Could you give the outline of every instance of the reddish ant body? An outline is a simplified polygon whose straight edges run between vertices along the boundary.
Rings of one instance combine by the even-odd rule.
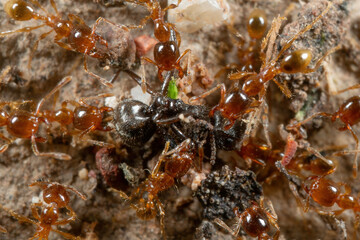
[[[287,87],[279,83],[275,78],[278,74],[285,73],[291,74],[296,73],[309,73],[313,72],[319,68],[321,63],[325,58],[336,49],[331,49],[317,61],[314,68],[310,68],[307,66],[311,63],[312,56],[311,52],[305,49],[297,50],[284,57],[284,58],[277,67],[277,61],[296,39],[310,29],[311,29],[314,24],[325,15],[332,5],[330,2],[328,7],[308,25],[287,41],[275,58],[268,63],[265,58],[259,72],[240,72],[229,75],[229,80],[234,80],[245,79],[241,88],[238,82],[234,84],[227,94],[225,84],[219,84],[214,88],[206,92],[199,96],[191,98],[190,103],[206,97],[218,89],[221,89],[221,98],[219,104],[214,107],[210,113],[210,115],[214,113],[214,111],[219,110],[223,117],[227,118],[230,122],[224,129],[229,129],[239,117],[254,110],[262,100],[262,98],[258,101],[253,98],[260,94],[264,95],[265,84],[271,80],[275,82],[288,98],[292,95]],[[267,42],[272,28],[264,41]],[[257,32],[263,31],[260,27]]]
[[[176,30],[174,25],[165,21],[164,17],[166,10],[172,9],[176,7],[180,4],[181,0],[179,0],[177,5],[173,4],[169,5],[164,9],[162,9],[158,0],[140,0],[138,1],[128,1],[130,2],[134,2],[138,4],[144,5],[149,9],[150,15],[143,19],[141,25],[139,26],[143,26],[151,17],[154,23],[154,35],[160,41],[154,47],[154,61],[144,56],[142,59],[157,66],[158,68],[158,77],[162,82],[164,79],[162,75],[163,71],[170,71],[176,68],[179,72],[179,77],[182,78],[184,74],[184,70],[181,68],[180,63],[181,59],[191,50],[187,49],[180,55],[179,47],[181,43],[181,39],[180,35]]]
[[[47,110],[42,113],[44,117],[48,123],[54,122],[58,122],[65,132],[67,132],[66,127],[72,123],[74,128],[81,131],[80,136],[79,134],[80,140],[85,135],[96,130],[105,131],[109,131],[113,129],[108,126],[104,126],[104,112],[111,112],[114,110],[109,107],[100,107],[92,106],[86,103],[85,99],[80,99],[79,102],[73,101],[64,101],[62,104],[60,109],[52,111],[53,110]],[[87,99],[97,98],[104,97],[112,96],[112,94],[102,94],[97,96],[88,98]],[[103,146],[111,146],[97,141],[92,140],[90,141],[94,143]],[[72,110],[66,106],[69,104],[74,105],[76,109]]]
[[[12,136],[19,138],[27,139],[31,139],[32,147],[33,151],[35,155],[40,156],[50,157],[62,160],[69,160],[72,158],[68,155],[63,153],[49,152],[43,153],[39,152],[36,142],[44,142],[47,140],[45,138],[36,136],[41,122],[47,122],[43,116],[41,110],[41,108],[47,98],[48,98],[61,88],[63,86],[70,82],[71,77],[64,77],[58,85],[43,98],[39,102],[36,107],[36,110],[34,112],[22,110],[17,107],[9,113],[3,109],[0,109],[0,126],[6,126],[8,133]],[[4,152],[8,147],[12,140],[0,134],[0,138],[8,142],[0,148],[0,153]],[[9,106],[13,107],[17,104],[10,102],[3,102],[0,106]]]
[[[5,233],[7,232],[7,230],[1,226],[0,227],[0,232]]]
[[[235,238],[239,234],[241,226],[249,236],[258,238],[258,240],[273,239],[278,239],[280,233],[280,229],[277,223],[277,217],[271,203],[269,202],[271,212],[265,209],[263,201],[263,198],[260,199],[260,205],[256,202],[252,202],[252,205],[246,209],[241,213],[238,208],[234,208],[234,212],[239,220],[235,230],[230,229],[223,221],[217,218],[215,221],[216,223],[231,233]],[[276,232],[272,238],[267,234],[270,230],[270,224],[276,228]]]
[[[165,236],[165,227],[164,223],[165,213],[163,205],[159,199],[158,194],[175,185],[175,178],[179,178],[185,175],[188,171],[193,163],[196,154],[191,149],[191,139],[187,139],[169,152],[168,149],[170,144],[168,141],[161,155],[150,176],[134,191],[128,196],[123,192],[115,190],[117,192],[119,192],[121,197],[130,201],[131,207],[135,209],[138,217],[144,220],[148,220],[156,217],[158,211],[160,215],[160,225],[163,236]],[[164,172],[160,172],[160,168],[163,162],[165,162],[164,168]]]
[[[55,232],[67,239],[79,240],[82,238],[71,235],[73,234],[66,233],[55,228],[52,228],[52,226],[65,225],[75,220],[76,213],[68,206],[69,200],[69,196],[66,190],[70,190],[74,192],[84,200],[86,200],[86,197],[76,190],[76,189],[56,183],[36,182],[30,185],[31,186],[40,185],[43,189],[43,203],[32,204],[31,208],[33,216],[37,221],[31,219],[25,216],[20,215],[15,212],[0,205],[4,209],[8,212],[14,217],[21,222],[25,222],[33,224],[37,226],[36,232],[31,239],[35,239],[35,238],[47,240],[51,231]],[[65,218],[59,220],[60,214],[60,209],[66,207],[70,212],[70,217]],[[38,207],[42,208],[41,209],[40,215],[38,211]]]
[[[357,175],[358,167],[357,158],[359,145],[359,141],[357,136],[352,127],[354,125],[360,122],[360,96],[353,96],[346,100],[339,108],[335,113],[317,112],[302,121],[298,122],[299,123],[294,123],[286,127],[290,130],[298,128],[312,119],[318,116],[329,117],[333,123],[337,118],[346,125],[338,130],[340,131],[349,130],[356,142],[356,150],[354,151],[355,155],[353,166],[353,176],[356,177]],[[350,89],[354,89],[356,87],[360,87],[357,85],[341,91],[338,93],[346,91]]]
[[[31,53],[29,59],[28,67],[30,67],[32,56],[38,46],[39,41],[43,39],[54,31],[56,34],[54,42],[64,49],[78,52],[84,54],[84,68],[87,73],[101,81],[106,86],[112,87],[112,85],[98,75],[88,71],[87,67],[86,58],[88,56],[95,58],[105,58],[107,53],[103,51],[108,48],[108,44],[102,37],[95,33],[97,27],[102,20],[114,25],[114,23],[100,17],[96,21],[96,22],[92,28],[86,25],[84,21],[79,17],[73,14],[68,14],[67,16],[69,20],[63,20],[58,11],[54,0],[50,0],[51,5],[55,11],[57,15],[52,15],[43,8],[37,0],[30,0],[31,3],[41,9],[46,15],[41,15],[40,13],[36,12],[32,5],[24,0],[9,0],[5,3],[4,8],[9,17],[15,20],[20,21],[39,20],[43,22],[41,25],[32,27],[26,27],[21,29],[8,31],[0,32],[0,37],[18,32],[28,32],[46,26],[52,28],[52,30],[41,35],[34,45]],[[66,43],[62,42],[61,39],[66,39]]]
[[[267,19],[266,15],[264,11],[260,9],[254,9],[250,14],[247,20],[247,32],[250,37],[250,41],[247,47],[244,46],[245,40],[237,31],[232,25],[228,25],[229,30],[236,36],[240,38],[240,40],[234,40],[237,47],[237,55],[239,60],[239,64],[230,64],[223,68],[217,73],[215,77],[219,77],[224,71],[233,69],[237,69],[241,71],[246,71],[251,72],[258,71],[261,65],[260,48],[259,41],[263,36],[267,28]]]

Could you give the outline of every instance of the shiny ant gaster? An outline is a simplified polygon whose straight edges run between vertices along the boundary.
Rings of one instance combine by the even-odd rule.
[[[67,16],[69,20],[62,19],[58,11],[54,0],[50,0],[51,5],[57,14],[53,15],[49,13],[40,5],[40,3],[36,0],[29,1],[43,11],[46,15],[42,15],[34,10],[33,6],[24,0],[8,0],[3,7],[10,18],[19,21],[39,20],[43,22],[43,24],[32,27],[26,27],[21,29],[8,31],[0,32],[0,37],[19,32],[28,32],[46,26],[53,28],[49,32],[43,33],[35,43],[29,57],[28,69],[30,68],[31,60],[34,53],[38,46],[40,40],[45,38],[54,31],[56,34],[54,38],[54,42],[64,49],[78,52],[84,54],[84,68],[87,73],[101,81],[101,83],[112,88],[112,84],[99,76],[89,71],[88,70],[86,60],[88,56],[95,58],[107,58],[106,49],[108,48],[108,44],[104,38],[95,33],[97,27],[102,20],[116,26],[115,24],[101,17],[98,18],[92,28],[86,25],[84,21],[79,17],[73,14],[68,14]],[[66,42],[62,42],[61,39],[66,39]]]
[[[206,92],[199,96],[191,98],[189,102],[194,102],[206,97],[214,92],[218,89],[221,89],[221,98],[219,104],[213,107],[210,113],[211,116],[216,111],[220,111],[222,116],[228,119],[229,123],[224,129],[229,129],[239,117],[256,109],[261,103],[253,98],[260,94],[265,95],[264,91],[265,83],[271,80],[275,82],[287,97],[291,97],[291,93],[287,87],[279,83],[274,77],[282,73],[286,73],[290,74],[299,73],[309,73],[313,72],[319,68],[321,63],[329,54],[333,52],[336,48],[330,50],[323,55],[316,63],[314,68],[307,68],[311,61],[312,55],[310,50],[304,49],[296,50],[283,58],[279,66],[277,66],[277,61],[296,39],[307,31],[311,29],[314,24],[326,14],[332,5],[330,2],[328,7],[308,25],[287,41],[274,59],[268,63],[265,58],[259,73],[253,72],[240,72],[229,75],[229,80],[234,80],[245,79],[241,88],[238,83],[234,84],[228,93],[224,84],[219,84],[214,88]],[[269,34],[268,34],[264,41],[267,42]]]
[[[44,142],[47,140],[45,138],[36,136],[41,122],[47,123],[47,121],[44,117],[41,111],[41,108],[45,101],[47,99],[57,91],[63,86],[70,82],[71,77],[66,77],[60,81],[57,86],[53,89],[43,98],[39,102],[36,107],[35,111],[27,111],[19,109],[14,102],[4,102],[0,103],[1,108],[0,111],[0,127],[6,126],[7,132],[12,136],[17,137],[15,138],[31,139],[32,149],[35,155],[40,156],[50,157],[62,160],[69,160],[72,158],[68,154],[52,152],[39,152],[36,142]],[[8,143],[0,147],[0,153],[4,152],[13,141],[0,133],[0,138],[6,141]],[[4,106],[9,106],[16,109],[11,109],[11,112],[9,113],[5,111]]]

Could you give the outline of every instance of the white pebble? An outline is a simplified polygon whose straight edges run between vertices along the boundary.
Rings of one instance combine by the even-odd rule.
[[[88,178],[88,170],[86,168],[82,168],[78,173],[79,178],[83,180],[87,180]]]
[[[137,85],[137,86],[131,89],[130,91],[132,98],[132,99],[140,101],[148,105],[150,103],[151,99],[151,95],[148,93],[143,93],[143,92],[140,86]]]
[[[182,0],[182,1],[177,8],[169,10],[169,21],[175,23],[177,29],[181,32],[191,33],[196,31],[207,25],[212,25],[220,23],[230,18],[230,8],[226,0]],[[170,3],[176,4],[178,0],[171,0]]]

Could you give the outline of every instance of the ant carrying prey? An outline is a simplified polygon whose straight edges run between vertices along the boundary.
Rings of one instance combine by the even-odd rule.
[[[147,92],[153,96],[151,104],[147,105],[139,101],[128,99],[121,101],[115,109],[114,120],[115,127],[120,137],[124,143],[133,146],[139,146],[143,145],[157,132],[162,136],[169,136],[173,144],[174,138],[181,142],[188,138],[198,146],[200,155],[203,155],[203,146],[209,138],[211,149],[211,155],[210,159],[213,164],[216,157],[216,149],[221,149],[229,151],[235,149],[237,144],[243,139],[243,133],[245,129],[245,123],[241,121],[236,121],[230,129],[224,130],[225,121],[219,113],[209,118],[209,109],[205,106],[197,106],[189,105],[178,99],[172,99],[166,96],[166,91],[173,72],[169,72],[163,83],[161,93],[155,93],[147,86]],[[130,71],[126,71],[132,79],[136,81],[141,86],[142,82],[141,77]]]

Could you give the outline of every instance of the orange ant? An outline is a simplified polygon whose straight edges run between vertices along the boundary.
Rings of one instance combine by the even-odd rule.
[[[45,138],[36,136],[41,122],[48,122],[43,116],[41,112],[41,108],[45,101],[47,99],[62,87],[71,81],[71,77],[65,77],[43,98],[39,101],[34,112],[19,109],[14,102],[4,102],[0,103],[1,108],[0,111],[0,127],[6,126],[8,133],[12,136],[19,138],[27,139],[31,139],[32,149],[35,155],[38,156],[52,157],[53,158],[63,160],[69,160],[72,158],[68,154],[52,152],[39,152],[36,142],[44,142],[47,140]],[[0,138],[4,140],[8,143],[0,147],[0,153],[4,152],[13,141],[0,133]],[[9,113],[2,108],[5,106],[9,106],[13,108],[10,113]]]
[[[85,195],[84,195],[74,188],[70,186],[65,186],[65,185],[54,182],[53,182],[36,181],[29,185],[30,187],[37,186],[38,186],[43,190],[41,194],[42,199],[42,203],[35,204],[35,206],[41,206],[43,203],[48,204],[55,203],[58,208],[65,208],[70,211],[70,216],[72,216],[68,219],[75,220],[76,215],[75,213],[69,205],[70,199],[70,198],[69,194],[67,190],[69,190],[78,195],[81,199],[85,200],[87,199]]]
[[[95,97],[81,98],[78,102],[70,100],[65,101],[61,103],[61,108],[57,110],[47,110],[43,112],[43,116],[49,124],[53,122],[58,122],[65,132],[67,132],[66,127],[67,126],[73,123],[73,127],[78,130],[81,130],[79,137],[81,139],[87,134],[96,130],[105,131],[110,131],[113,129],[108,126],[104,126],[104,112],[111,112],[114,110],[110,107],[98,107],[92,106],[86,103],[86,100],[101,98],[105,97],[114,96],[111,94],[101,94]],[[92,140],[88,141],[101,146],[113,147],[113,145],[104,143],[98,141]],[[75,106],[75,110],[70,110],[67,106],[69,104]]]
[[[7,230],[1,226],[0,227],[0,232],[5,233],[7,233]]]
[[[97,27],[102,20],[115,26],[115,24],[101,17],[98,18],[92,28],[86,25],[84,21],[79,17],[73,14],[68,14],[67,16],[69,20],[63,20],[58,11],[54,0],[50,0],[51,5],[55,11],[56,15],[51,14],[43,8],[37,0],[30,0],[31,4],[30,4],[24,0],[9,0],[4,4],[4,9],[10,18],[19,21],[39,20],[43,22],[43,24],[32,27],[26,27],[21,29],[8,31],[0,32],[0,37],[18,32],[28,32],[46,26],[53,28],[49,32],[43,33],[35,43],[31,52],[29,59],[28,68],[30,67],[32,57],[38,46],[40,40],[45,38],[54,31],[56,34],[54,38],[54,42],[64,49],[78,52],[84,54],[84,68],[87,73],[101,81],[101,83],[112,88],[112,84],[94,73],[88,71],[87,64],[87,56],[95,58],[105,58],[107,54],[103,51],[108,48],[108,43],[102,37],[95,33]],[[46,14],[42,16],[40,13],[36,12],[32,5],[36,6]],[[66,43],[60,41],[66,38]]]
[[[329,117],[333,123],[337,118],[346,125],[342,127],[338,130],[343,131],[348,130],[352,135],[356,143],[356,150],[354,151],[355,155],[353,166],[353,176],[355,177],[357,176],[358,166],[357,157],[358,159],[359,140],[357,136],[352,127],[354,125],[360,122],[360,96],[353,96],[346,100],[339,108],[335,113],[318,112],[299,122],[288,125],[287,128],[289,130],[297,129],[302,125],[308,122],[312,119],[318,116]],[[352,89],[359,88],[360,85],[356,85],[340,91],[337,93],[341,93]],[[350,153],[350,151],[344,151],[344,153]]]
[[[37,226],[36,232],[31,239],[35,239],[35,238],[47,240],[51,231],[55,232],[63,236],[64,238],[69,239],[79,240],[82,238],[71,235],[73,234],[66,233],[55,228],[52,228],[52,226],[65,225],[75,220],[75,214],[72,209],[68,206],[69,198],[68,194],[66,191],[66,189],[73,191],[77,194],[83,199],[86,200],[86,197],[73,188],[62,185],[57,183],[35,182],[29,186],[40,185],[44,189],[43,194],[44,203],[32,204],[31,208],[33,216],[37,221],[21,215],[1,205],[0,206],[14,217],[21,222],[25,222],[33,224]],[[60,209],[64,207],[69,209],[71,213],[70,217],[59,220]],[[37,207],[41,207],[41,211],[39,215]]]
[[[229,24],[228,27],[229,29],[235,36],[240,38],[240,40],[236,41],[237,49],[237,54],[240,64],[230,64],[218,71],[215,77],[219,77],[224,71],[232,69],[238,69],[241,71],[250,71],[248,72],[259,71],[261,63],[261,59],[259,53],[259,41],[263,36],[267,28],[267,19],[266,15],[264,11],[260,9],[254,9],[250,14],[247,20],[247,32],[250,37],[250,41],[247,47],[244,48],[245,40],[237,31],[233,26]]]
[[[123,192],[116,190],[120,195],[123,198],[130,201],[131,207],[135,209],[138,217],[144,220],[154,219],[158,211],[160,215],[160,225],[163,236],[165,237],[165,224],[164,226],[165,212],[164,207],[159,199],[158,194],[172,187],[175,183],[175,178],[179,178],[185,175],[188,171],[193,163],[195,156],[194,152],[191,149],[192,144],[190,139],[186,139],[175,148],[169,151],[170,142],[167,142],[163,151],[159,158],[159,160],[154,167],[150,176],[134,191],[128,196]],[[164,172],[160,172],[160,168],[163,162],[165,161]]]
[[[180,63],[181,59],[191,50],[187,49],[180,55],[179,46],[180,48],[181,40],[180,34],[176,30],[174,25],[165,21],[164,16],[167,10],[175,8],[180,4],[181,0],[179,0],[177,5],[173,4],[169,5],[164,9],[162,9],[158,0],[147,0],[131,1],[127,0],[130,2],[134,2],[142,5],[146,5],[149,10],[150,15],[143,19],[141,25],[139,26],[143,26],[150,17],[154,23],[154,35],[160,41],[154,47],[154,61],[146,57],[142,57],[142,59],[158,67],[158,77],[162,82],[164,79],[162,75],[163,71],[170,71],[176,68],[179,72],[179,77],[182,78],[184,74],[184,70],[181,68]]]
[[[231,128],[235,121],[243,115],[252,111],[260,105],[262,98],[258,101],[253,98],[261,93],[264,96],[265,84],[271,80],[273,80],[287,97],[291,97],[291,92],[286,86],[279,83],[275,78],[278,74],[285,73],[291,74],[298,73],[310,73],[315,71],[319,68],[322,61],[337,48],[331,49],[320,58],[316,63],[314,68],[309,68],[308,65],[310,64],[312,57],[311,51],[306,49],[296,50],[283,58],[279,66],[277,66],[277,61],[296,39],[310,29],[311,29],[314,24],[326,14],[332,5],[331,3],[328,3],[328,7],[308,25],[288,40],[274,59],[268,63],[265,58],[259,73],[253,72],[240,72],[229,75],[230,80],[246,79],[245,80],[241,88],[237,82],[235,83],[227,94],[225,84],[219,84],[214,88],[206,92],[199,96],[191,98],[190,102],[198,101],[199,99],[204,98],[216,91],[217,89],[221,89],[221,98],[219,104],[214,107],[210,113],[210,115],[214,114],[214,111],[219,110],[223,117],[227,118],[230,122],[225,128],[225,130]],[[270,36],[271,29],[264,41],[265,43]]]
[[[260,240],[269,239],[278,239],[280,233],[280,229],[277,223],[277,216],[274,210],[270,201],[268,203],[271,211],[266,210],[263,203],[264,199],[261,197],[259,205],[257,202],[253,201],[251,206],[246,209],[241,213],[238,208],[234,208],[234,212],[237,218],[239,219],[235,230],[233,230],[229,227],[221,220],[218,218],[214,220],[217,224],[225,229],[231,233],[235,238],[239,234],[241,226],[247,234],[252,237],[256,237]],[[272,238],[267,234],[270,230],[270,224],[276,228],[276,232]],[[240,237],[237,239],[241,239]]]

